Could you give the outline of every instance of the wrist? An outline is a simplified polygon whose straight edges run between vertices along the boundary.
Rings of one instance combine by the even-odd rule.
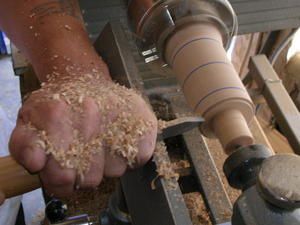
[[[78,77],[83,76],[86,74],[91,74],[89,75],[97,74],[102,76],[107,79],[110,79],[109,72],[107,67],[105,63],[97,53],[93,49],[81,48],[83,49],[76,48],[76,52],[71,50],[67,52],[64,49],[60,48],[56,51],[49,51],[42,57],[38,60],[33,63],[34,68],[36,73],[38,77],[41,82],[46,82],[50,78],[63,79],[67,77]]]
[[[95,51],[81,22],[73,18],[69,18],[69,20],[57,21],[46,21],[48,22],[46,27],[40,24],[36,24],[33,29],[33,33],[38,34],[34,37],[36,41],[35,45],[28,51],[30,60],[40,81],[45,82],[49,76],[53,75],[62,77],[69,76],[77,76],[86,73],[92,74],[94,72],[104,74],[102,75],[109,79],[109,73],[106,65],[101,58]]]

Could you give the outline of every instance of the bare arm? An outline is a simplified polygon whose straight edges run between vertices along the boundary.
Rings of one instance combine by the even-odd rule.
[[[105,64],[92,47],[82,21],[77,1],[73,0],[0,0],[0,26],[31,62],[38,77],[43,84],[41,89],[33,93],[25,102],[19,112],[17,123],[10,140],[10,152],[17,161],[31,172],[39,174],[44,187],[49,194],[59,197],[65,197],[71,194],[75,187],[86,188],[96,187],[101,181],[103,176],[113,177],[123,175],[128,165],[133,166],[141,165],[149,160],[154,150],[157,131],[157,122],[153,113],[139,95],[133,91],[119,86],[111,81],[108,70]]]
[[[41,81],[46,81],[46,75],[56,72],[63,76],[70,75],[70,71],[65,69],[71,66],[79,68],[81,72],[90,72],[91,68],[101,70],[105,76],[109,77],[107,68],[103,62],[99,57],[93,48],[84,27],[77,0],[14,0],[8,1],[4,0],[0,0],[0,26],[8,35],[21,51],[23,52],[33,65],[37,75]]]

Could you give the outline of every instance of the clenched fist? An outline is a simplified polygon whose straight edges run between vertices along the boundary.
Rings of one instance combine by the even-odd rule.
[[[157,127],[157,120],[150,108],[136,92],[120,86],[96,73],[69,78],[50,78],[43,84],[41,89],[32,93],[23,105],[19,112],[17,123],[10,140],[10,150],[13,157],[32,173],[39,173],[43,185],[48,194],[58,197],[65,197],[69,195],[77,188],[92,188],[98,186],[104,176],[111,177],[121,176],[128,166],[133,168],[142,165],[149,160],[153,153],[156,141]]]
[[[143,164],[150,158],[154,150],[157,130],[157,123],[156,118],[142,98],[135,92],[117,85],[110,80],[108,69],[103,61],[93,47],[85,28],[77,1],[31,1],[16,0],[9,1],[0,8],[0,26],[31,63],[38,78],[43,84],[41,89],[31,94],[20,110],[16,126],[10,139],[10,150],[13,157],[32,173],[38,173],[47,192],[58,197],[64,197],[70,194],[76,187],[81,188],[95,187],[100,183],[103,176],[119,176],[123,174],[128,166],[132,168]]]

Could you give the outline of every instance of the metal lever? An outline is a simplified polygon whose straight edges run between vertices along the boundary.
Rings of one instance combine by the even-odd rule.
[[[165,128],[163,128],[161,132],[158,132],[157,139],[157,141],[161,141],[164,139],[177,136],[193,129],[200,126],[205,121],[204,118],[200,117],[181,117],[183,118],[179,118],[169,121],[167,121],[166,124]]]

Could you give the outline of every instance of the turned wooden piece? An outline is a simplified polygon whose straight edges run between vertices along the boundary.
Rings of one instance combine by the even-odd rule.
[[[224,148],[229,155],[230,151],[238,148],[242,146],[246,146],[253,143],[253,139],[251,131],[249,129],[248,125],[241,112],[237,110],[233,110],[229,109],[229,110],[222,112],[218,115],[216,115],[212,122],[213,129],[215,133],[215,135],[219,138],[221,143],[223,144]]]
[[[227,56],[223,44],[222,36],[217,27],[210,23],[193,23],[177,29],[167,42],[164,54],[166,60],[173,70],[181,86],[187,101],[194,111],[204,117],[207,121],[201,129],[204,134],[209,137],[217,136],[225,150],[229,153],[236,148],[234,147],[248,145],[253,143],[253,137],[247,125],[254,117],[254,106],[236,71]]]
[[[41,186],[39,179],[37,175],[32,175],[30,174],[20,165],[11,157],[7,156],[8,157],[4,157],[0,158],[0,192],[4,194],[5,198],[9,198],[13,197],[29,192],[38,188]]]

